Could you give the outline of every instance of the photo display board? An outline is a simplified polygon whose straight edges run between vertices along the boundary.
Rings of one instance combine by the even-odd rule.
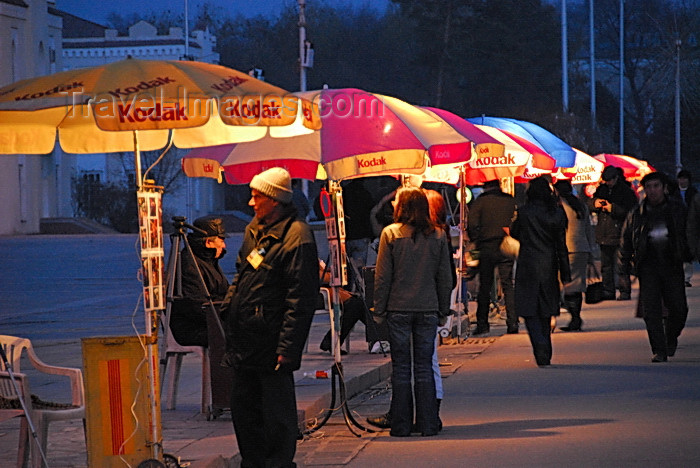
[[[162,221],[162,191],[160,187],[150,186],[144,186],[137,192],[139,225],[139,232],[141,249],[144,307],[147,312],[165,309],[164,264],[163,230]]]

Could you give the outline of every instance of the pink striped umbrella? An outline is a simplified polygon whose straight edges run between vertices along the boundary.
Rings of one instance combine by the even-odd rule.
[[[466,161],[472,157],[472,141],[433,112],[417,107],[395,98],[355,89],[328,89],[298,94],[318,105],[322,127],[310,134],[286,138],[266,137],[255,141],[193,150],[182,159],[182,169],[188,176],[220,178],[223,171],[228,182],[233,184],[248,183],[254,175],[270,167],[279,166],[287,168],[294,178],[314,179],[327,177],[336,180],[357,176],[404,173],[418,174],[425,171],[427,156],[432,153],[450,160]]]
[[[655,169],[646,162],[630,156],[624,155],[602,153],[594,156],[594,158],[604,163],[606,167],[609,166],[614,166],[622,169],[626,179],[639,179],[648,173],[655,172]]]

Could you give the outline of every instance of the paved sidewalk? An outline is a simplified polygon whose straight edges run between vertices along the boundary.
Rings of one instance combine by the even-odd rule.
[[[681,338],[678,356],[666,364],[649,364],[650,355],[643,322],[632,315],[637,296],[636,283],[632,301],[610,301],[583,307],[584,333],[555,333],[555,354],[552,369],[538,369],[533,362],[524,326],[519,335],[505,335],[504,321],[493,317],[491,335],[459,341],[449,340],[438,350],[447,392],[442,414],[447,428],[436,438],[394,441],[385,430],[354,438],[337,409],[326,425],[299,443],[296,461],[301,466],[425,466],[439,461],[443,466],[653,466],[662,456],[643,431],[637,435],[636,426],[650,432],[656,413],[649,422],[635,407],[635,403],[648,404],[645,398],[664,394],[667,386],[700,376],[700,324],[696,315],[700,304],[700,276],[697,272],[688,291],[690,311],[688,326]],[[120,298],[119,290],[131,280],[118,265],[118,256],[134,239],[116,237],[114,246],[92,245],[94,238],[75,238],[72,243],[63,238],[53,238],[42,244],[37,236],[29,239],[0,238],[0,256],[6,259],[8,269],[0,273],[0,332],[32,337],[39,357],[50,364],[83,367],[79,335],[96,336],[90,332],[105,321],[102,331],[114,329],[115,334],[127,334],[128,327],[115,321],[133,297]],[[237,467],[237,448],[228,412],[209,422],[200,411],[200,363],[190,355],[184,359],[176,411],[162,410],[163,449],[193,468]],[[382,413],[388,408],[390,357],[367,352],[361,323],[351,335],[351,353],[343,358],[345,377],[352,414],[363,425],[367,416]],[[317,313],[301,371],[296,373],[298,405],[303,420],[312,421],[322,416],[330,403],[331,381],[304,377],[304,372],[330,369],[332,357],[317,348],[328,327],[328,317]],[[48,455],[51,468],[84,468],[87,460],[80,421],[53,423],[50,429]],[[17,448],[18,419],[0,423],[0,466],[12,466]],[[554,423],[565,417],[593,427],[565,441],[559,453],[547,448],[549,439],[566,430]],[[695,437],[698,429],[680,412],[674,414],[682,423],[677,433],[659,436],[664,442]],[[48,381],[33,381],[33,392],[43,398],[58,401],[67,392]],[[697,407],[698,392],[696,388],[675,389],[674,397],[691,411]],[[674,442],[681,453],[675,455],[673,466],[697,466],[698,457]],[[40,269],[49,257],[64,268],[52,272],[33,272],[24,280],[11,272]],[[626,432],[609,436],[621,444],[617,452],[608,444],[603,446],[599,427]],[[63,253],[73,257],[76,242],[90,262],[69,267]],[[626,425],[620,426],[601,421],[601,411],[612,414]],[[541,426],[554,428],[540,437],[526,435]],[[542,415],[525,409],[524,401],[533,401],[536,409],[547,410]],[[624,395],[624,408],[612,397],[619,388]],[[389,441],[399,443],[400,452],[387,452]],[[112,295],[114,304],[103,307],[106,295]],[[134,322],[143,323],[143,315],[136,312]],[[96,272],[88,271],[88,264],[98,264]],[[567,324],[566,313],[559,320],[559,326]],[[569,450],[576,452],[576,460],[568,459]],[[668,405],[670,411],[683,411],[680,407]],[[504,438],[512,445],[494,444]],[[649,455],[634,453],[648,447]],[[533,458],[520,458],[518,451]],[[112,309],[118,312],[104,320]],[[601,459],[597,450],[609,458]]]

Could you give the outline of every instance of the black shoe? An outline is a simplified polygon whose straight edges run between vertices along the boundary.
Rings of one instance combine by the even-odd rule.
[[[685,281],[685,287],[692,287],[692,285],[689,281]]]
[[[614,293],[612,294],[607,294],[603,295],[602,300],[602,301],[611,300],[616,300],[616,297]]]
[[[517,326],[510,326],[508,327],[507,328],[507,334],[517,334],[519,331],[519,327]]]
[[[652,363],[667,362],[667,356],[662,355],[658,354],[655,354],[652,359],[651,361]]]
[[[486,327],[481,326],[477,326],[477,327],[472,334],[475,336],[480,335],[486,334],[490,332],[490,327],[486,326]]]
[[[433,436],[435,435],[442,430],[442,422],[439,418],[438,421],[438,428],[437,432],[434,433],[430,432],[423,432],[419,429],[417,424],[412,424],[410,433],[421,433],[421,436]]]
[[[674,356],[677,349],[678,342],[677,338],[675,339],[669,339],[667,342],[667,355],[668,357],[672,357]]]
[[[622,301],[631,300],[631,296],[630,293],[620,293],[619,297],[617,299],[618,301]]]
[[[390,413],[387,412],[383,415],[378,416],[374,417],[370,417],[366,418],[367,422],[372,425],[384,429],[391,428],[391,424]]]
[[[568,326],[562,327],[560,327],[560,330],[567,332],[571,332],[580,331],[582,330],[582,322],[576,323],[572,321],[573,322],[570,322]]]
[[[319,347],[322,351],[331,353],[332,354],[330,347],[330,344],[325,343],[325,341],[321,343]],[[343,355],[347,355],[348,353],[346,350],[342,349],[341,348],[340,354]]]

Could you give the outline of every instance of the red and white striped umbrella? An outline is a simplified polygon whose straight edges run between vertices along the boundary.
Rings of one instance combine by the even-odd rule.
[[[572,168],[558,168],[552,176],[559,180],[566,179],[570,180],[572,184],[588,184],[600,182],[601,175],[605,165],[603,162],[575,148],[576,155],[575,164]]]
[[[322,127],[310,134],[280,139],[268,137],[252,142],[193,150],[184,157],[182,163],[183,170],[188,176],[220,178],[220,173],[224,173],[228,182],[234,184],[248,183],[254,175],[270,167],[278,166],[287,168],[293,177],[311,179],[328,177],[335,180],[358,176],[403,173],[419,174],[425,171],[428,154],[434,154],[451,161],[467,161],[473,156],[472,141],[453,127],[431,110],[425,110],[395,98],[350,88],[346,89],[328,89],[297,94],[318,105]]]
[[[656,170],[646,162],[630,156],[624,155],[602,153],[594,156],[594,158],[604,163],[605,166],[614,166],[622,169],[626,179],[641,179],[645,175]]]

